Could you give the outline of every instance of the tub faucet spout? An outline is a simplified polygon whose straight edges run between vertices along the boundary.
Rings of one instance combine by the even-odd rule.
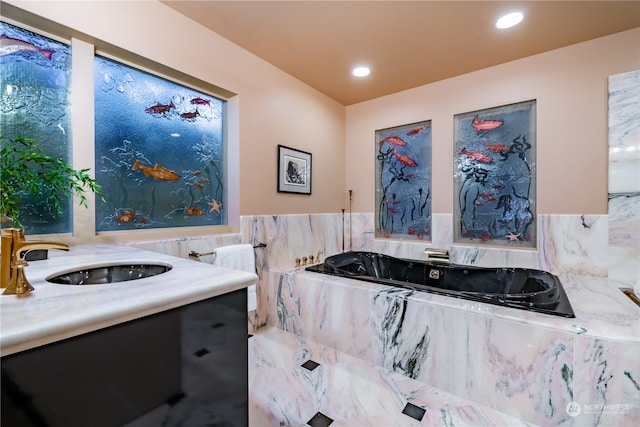
[[[2,295],[20,295],[28,293],[34,289],[24,275],[24,267],[28,266],[25,256],[29,251],[39,249],[52,249],[69,250],[69,246],[63,243],[42,241],[26,241],[23,229],[3,229],[1,237],[1,278],[0,287],[6,288]]]
[[[427,256],[427,262],[434,264],[450,264],[450,260],[449,251],[444,249],[426,248],[424,252]]]

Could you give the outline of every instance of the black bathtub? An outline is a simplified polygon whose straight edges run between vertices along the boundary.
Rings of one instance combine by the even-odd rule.
[[[397,258],[382,254],[366,252],[348,252],[326,258],[324,263],[308,267],[305,270],[321,273],[444,295],[571,318],[575,317],[572,308],[560,281],[555,275],[544,271],[520,268],[487,268],[449,264],[434,264],[423,261]]]

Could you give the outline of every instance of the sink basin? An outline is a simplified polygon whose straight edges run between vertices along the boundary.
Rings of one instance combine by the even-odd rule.
[[[103,265],[97,264],[76,268],[72,270],[62,272],[58,272],[46,278],[48,282],[67,285],[91,285],[115,283],[140,279],[156,276],[171,270],[172,266],[168,264],[159,263],[137,262],[126,262],[115,264],[112,263]]]

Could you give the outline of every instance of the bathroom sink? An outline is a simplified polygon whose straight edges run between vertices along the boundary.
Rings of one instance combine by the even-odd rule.
[[[146,278],[166,273],[172,269],[172,265],[161,263],[133,262],[122,262],[124,263],[96,264],[88,266],[79,267],[72,270],[62,272],[58,272],[46,278],[48,282],[67,285],[91,285],[115,283]]]

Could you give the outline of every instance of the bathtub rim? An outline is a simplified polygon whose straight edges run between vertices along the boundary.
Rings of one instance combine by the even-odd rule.
[[[459,291],[450,289],[446,290],[426,285],[416,284],[390,279],[370,277],[347,271],[340,273],[335,271],[337,267],[328,265],[328,261],[339,256],[358,255],[362,254],[383,256],[400,261],[432,265],[423,260],[395,257],[387,254],[369,251],[348,251],[327,257],[323,263],[307,267],[305,270],[337,277],[347,278],[411,290],[417,292],[423,292],[488,304],[528,311],[533,311],[542,314],[573,319],[575,315],[573,308],[559,277],[546,271],[527,268],[511,267],[484,267],[469,265],[447,264],[449,265],[434,264],[434,268],[457,268],[473,270],[488,270],[506,268],[512,270],[520,270],[529,273],[544,273],[552,277],[557,284],[558,296],[558,305],[553,309],[524,304],[500,299],[495,297],[504,294],[486,293],[482,296],[474,292]],[[524,296],[527,294],[512,294]]]

